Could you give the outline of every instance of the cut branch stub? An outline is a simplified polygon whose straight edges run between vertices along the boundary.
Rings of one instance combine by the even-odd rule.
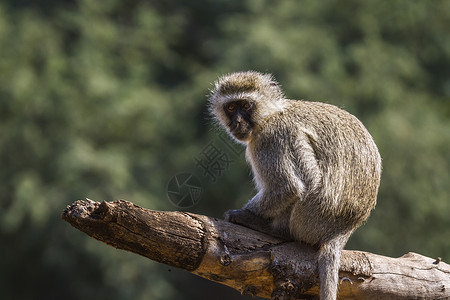
[[[95,202],[88,199],[78,201],[64,211],[62,218],[81,231],[113,247],[133,252],[159,262],[191,271],[196,269],[200,264],[206,250],[206,245],[204,241],[207,235],[202,223],[185,213],[177,212],[165,212],[148,210],[123,200],[112,202]]]

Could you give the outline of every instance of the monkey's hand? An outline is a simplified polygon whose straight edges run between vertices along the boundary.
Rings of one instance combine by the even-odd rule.
[[[261,217],[253,213],[247,209],[238,209],[236,210],[230,210],[225,213],[225,221],[226,221],[247,227],[260,232],[286,240],[291,240],[291,238],[274,230],[271,225],[272,224],[271,220]]]
[[[250,228],[257,230],[261,230],[260,229],[258,225],[261,225],[263,219],[246,209],[239,209],[235,210],[230,210],[225,213],[225,221],[231,222],[237,224]]]

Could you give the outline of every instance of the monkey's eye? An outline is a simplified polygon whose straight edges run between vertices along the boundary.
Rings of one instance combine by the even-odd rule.
[[[246,110],[249,110],[251,107],[252,106],[251,103],[247,102],[243,102],[245,103],[241,106]]]
[[[229,103],[226,107],[226,109],[230,112],[231,112],[235,111],[236,107],[236,104],[234,103]]]

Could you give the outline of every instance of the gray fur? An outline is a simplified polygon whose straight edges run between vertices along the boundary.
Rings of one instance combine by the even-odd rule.
[[[318,247],[318,257],[321,286],[321,299],[326,300],[336,299],[340,253],[352,232],[368,218],[371,210],[375,207],[381,172],[381,159],[377,148],[371,136],[361,122],[351,114],[332,105],[322,103],[286,99],[272,76],[251,71],[227,75],[218,80],[209,98],[209,108],[219,123],[237,140],[247,146],[246,157],[252,168],[258,193],[241,209],[227,212],[227,220],[260,230],[262,225],[255,225],[255,216],[263,220],[260,224],[266,223],[270,224],[269,233],[307,243]],[[237,99],[251,102],[255,108],[249,121],[240,119],[233,127],[249,134],[241,135],[230,132],[230,119],[223,107]],[[235,137],[245,136],[244,140]]]

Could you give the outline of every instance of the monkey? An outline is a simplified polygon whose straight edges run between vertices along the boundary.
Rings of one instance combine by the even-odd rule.
[[[254,71],[246,71],[224,75],[216,81],[208,97],[208,109],[214,119],[236,141],[246,146],[245,156],[251,167],[257,193],[240,209],[226,211],[225,220],[282,238],[310,244],[317,249],[318,267],[320,286],[320,300],[334,300],[337,296],[341,252],[353,232],[368,219],[371,210],[375,207],[381,175],[381,158],[374,140],[362,123],[353,115],[333,105],[319,102],[287,99],[273,75]]]

